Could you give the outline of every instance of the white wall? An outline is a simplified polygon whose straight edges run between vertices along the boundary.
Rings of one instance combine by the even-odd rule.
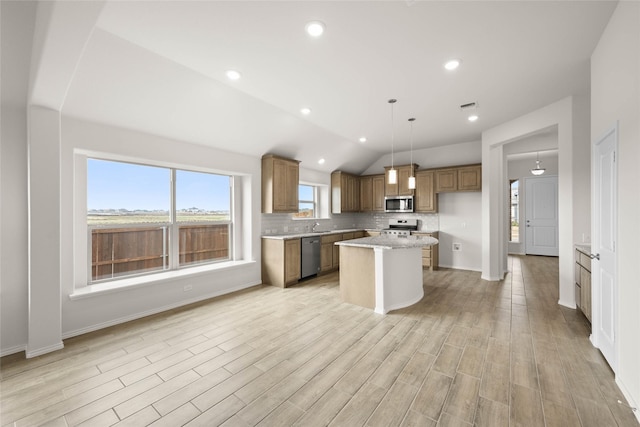
[[[591,141],[597,141],[617,120],[619,124],[618,143],[618,235],[617,243],[618,267],[618,289],[617,348],[619,357],[616,380],[632,406],[637,407],[640,403],[640,291],[640,278],[637,267],[639,251],[638,246],[640,235],[640,193],[637,186],[640,181],[640,97],[640,2],[620,2],[591,57],[591,74],[592,78],[591,93]]]
[[[477,271],[481,271],[482,263],[481,252],[482,248],[481,239],[482,235],[481,230],[482,224],[480,211],[481,205],[481,192],[461,192],[457,193],[442,193],[438,194],[439,212],[439,265],[443,267]],[[453,252],[452,243],[460,243],[461,251]]]
[[[68,337],[184,304],[261,283],[260,268],[260,196],[261,158],[241,155],[179,141],[175,141],[141,133],[63,117],[62,123],[61,222],[62,257],[61,261],[62,335]],[[74,283],[79,284],[85,279],[76,275],[74,259],[83,248],[74,247],[74,216],[79,212],[74,206],[74,192],[77,184],[74,180],[74,154],[77,150],[149,161],[160,164],[242,175],[243,231],[247,231],[242,240],[244,259],[256,261],[250,264],[183,278],[168,279],[161,282],[113,293],[72,300],[68,297],[74,292]],[[192,285],[192,290],[187,293],[182,290],[185,284]],[[76,230],[75,234],[81,234],[84,230]],[[80,253],[79,260],[85,255]]]
[[[36,2],[4,2],[0,3],[1,13],[1,82],[0,189],[0,355],[17,352],[25,349],[27,342],[28,276],[27,172],[27,101],[29,70],[31,55],[31,47],[36,9]]]

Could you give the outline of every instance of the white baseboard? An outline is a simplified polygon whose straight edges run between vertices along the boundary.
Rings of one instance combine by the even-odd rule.
[[[640,408],[638,408],[638,404],[632,397],[628,390],[616,374],[615,381],[628,403],[622,402],[623,405],[631,407],[634,414],[640,424]],[[637,408],[634,411],[633,408]]]
[[[111,320],[71,331],[63,332],[62,338],[66,339],[120,324],[152,315],[187,305],[216,297],[245,289],[261,284],[261,281],[256,281],[208,294],[160,307]]]
[[[438,264],[439,269],[440,267],[450,269],[461,270],[468,271],[481,272],[481,269],[474,268],[470,267],[456,265],[456,266],[442,264]]]
[[[43,347],[36,349],[32,349],[26,348],[25,353],[27,359],[32,358],[64,348],[64,345],[62,341],[58,342],[49,346]]]
[[[26,348],[27,346],[28,345],[25,344],[21,345],[15,346],[0,350],[0,357],[2,357],[13,354],[25,351],[26,353]]]

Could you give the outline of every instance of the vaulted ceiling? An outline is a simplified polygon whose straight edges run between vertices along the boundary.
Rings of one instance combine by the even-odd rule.
[[[270,152],[298,158],[307,167],[323,171],[338,169],[360,172],[391,149],[391,107],[387,100],[394,97],[394,150],[407,151],[410,143],[408,117],[415,117],[413,140],[415,149],[480,140],[482,131],[571,95],[589,95],[589,58],[616,4],[610,1],[344,1],[134,1],[103,2],[94,14],[73,14],[74,6],[64,5],[65,19],[51,20],[62,35],[76,31],[79,25],[88,27],[68,85],[64,90],[62,114],[257,156]],[[326,24],[323,36],[314,39],[305,33],[305,25],[314,19]],[[48,44],[42,61],[56,61],[56,49],[63,55],[65,47]],[[442,65],[453,57],[463,61],[456,71],[446,71]],[[243,77],[231,82],[224,73],[231,69],[239,71]],[[460,105],[476,101],[477,109],[463,112]],[[471,111],[480,117],[475,123],[466,120]],[[312,109],[308,116],[300,112],[302,106]]]

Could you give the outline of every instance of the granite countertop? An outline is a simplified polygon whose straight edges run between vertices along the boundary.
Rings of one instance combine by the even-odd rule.
[[[334,243],[337,245],[356,247],[391,249],[414,248],[421,248],[427,246],[432,246],[438,244],[438,239],[431,237],[422,236],[398,237],[391,237],[379,236],[377,237],[367,237],[343,241]]]
[[[326,235],[339,234],[360,231],[364,230],[361,228],[354,229],[345,229],[324,231],[314,232],[302,232],[288,233],[267,235],[260,236],[264,239],[273,239],[282,240],[297,239],[307,237],[320,237]]]

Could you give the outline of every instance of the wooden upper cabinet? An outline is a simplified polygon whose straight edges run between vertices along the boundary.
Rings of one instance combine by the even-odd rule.
[[[457,191],[457,173],[456,169],[441,169],[435,171],[435,184],[436,192],[450,192]]]
[[[358,176],[339,171],[336,171],[331,174],[331,207],[332,213],[357,212],[360,210],[360,180]]]
[[[409,196],[414,195],[414,190],[408,188],[408,179],[412,174],[415,174],[415,171],[419,165],[411,164],[410,165],[394,166],[397,172],[397,184],[389,184],[389,172],[392,167],[385,167],[385,196]]]
[[[462,167],[458,168],[458,191],[481,191],[482,187],[482,174],[480,165],[472,165],[474,166]]]
[[[385,194],[385,175],[377,175],[372,177],[372,204],[373,202],[372,210],[377,211],[384,212],[385,208],[385,204],[384,200]]]
[[[280,157],[269,154],[262,157],[262,213],[293,213],[298,212],[299,207],[298,198],[299,172],[299,161]]]
[[[415,199],[415,211],[420,212],[433,213],[437,212],[437,196],[435,192],[435,184],[434,180],[435,176],[435,171],[418,171],[415,175],[416,180]]]
[[[481,165],[471,165],[452,168],[440,169],[435,170],[435,192],[479,191],[481,191],[482,187],[481,180],[482,178]]]
[[[372,176],[364,176],[360,178],[360,210],[364,212],[368,212],[373,210],[373,191]]]
[[[360,177],[360,212],[384,211],[385,183],[385,175],[371,175],[369,176],[364,176]]]

